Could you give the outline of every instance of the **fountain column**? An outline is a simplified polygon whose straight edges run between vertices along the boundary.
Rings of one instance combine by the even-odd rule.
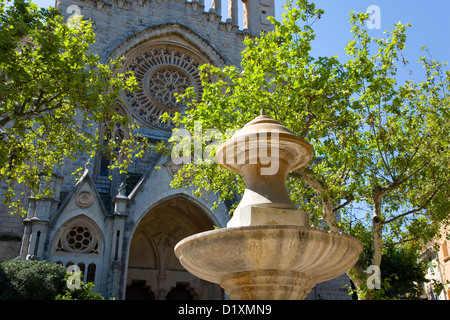
[[[262,114],[246,125],[231,138],[219,147],[216,153],[217,162],[226,169],[243,175],[246,183],[246,188],[242,199],[226,228],[196,234],[180,241],[175,247],[175,253],[184,267],[190,272],[201,279],[220,284],[232,299],[259,300],[284,299],[304,299],[308,293],[316,284],[333,279],[348,271],[357,261],[363,248],[361,242],[355,238],[341,233],[327,232],[308,226],[308,216],[306,212],[297,209],[291,201],[287,192],[285,181],[288,173],[306,166],[312,160],[314,152],[312,146],[305,140],[295,135],[280,123]]]

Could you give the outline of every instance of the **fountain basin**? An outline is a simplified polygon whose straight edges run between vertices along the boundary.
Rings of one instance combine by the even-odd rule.
[[[184,268],[199,278],[221,285],[230,298],[238,300],[245,299],[269,300],[274,299],[304,299],[309,291],[318,283],[333,279],[346,272],[356,263],[363,248],[361,242],[353,237],[347,235],[324,231],[309,227],[286,225],[262,225],[258,226],[232,227],[200,233],[184,239],[175,246],[175,253]]]

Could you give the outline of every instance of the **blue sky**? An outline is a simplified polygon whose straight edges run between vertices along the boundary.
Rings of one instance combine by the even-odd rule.
[[[450,20],[448,16],[450,11],[450,0],[430,0],[426,1],[420,0],[315,0],[317,7],[324,9],[325,13],[319,21],[315,23],[313,27],[316,33],[316,40],[313,46],[315,54],[327,56],[334,55],[345,56],[345,46],[351,38],[349,16],[349,11],[365,12],[369,6],[376,5],[380,8],[381,28],[368,30],[370,35],[376,37],[383,37],[384,30],[392,30],[397,22],[410,23],[411,27],[407,29],[406,57],[410,62],[409,68],[415,69],[419,66],[415,63],[425,54],[420,50],[425,44],[433,56],[440,61],[450,62]]]
[[[413,26],[407,32],[408,37],[406,51],[406,56],[410,63],[408,67],[419,74],[421,67],[416,62],[424,53],[420,50],[425,44],[433,56],[440,61],[450,62],[450,0],[320,0],[314,0],[317,7],[324,9],[325,13],[320,20],[315,23],[313,27],[316,33],[316,39],[313,45],[313,54],[319,56],[327,56],[336,55],[341,58],[345,57],[344,49],[347,43],[351,39],[349,17],[350,11],[365,12],[370,5],[377,5],[380,9],[381,28],[368,30],[370,35],[376,37],[382,37],[385,30],[392,30],[396,22],[409,23]],[[286,0],[275,0],[276,6],[276,17],[280,20]],[[55,4],[55,0],[34,0],[39,5],[45,7]],[[208,9],[211,0],[205,0]],[[227,0],[223,0],[222,6],[226,7]]]

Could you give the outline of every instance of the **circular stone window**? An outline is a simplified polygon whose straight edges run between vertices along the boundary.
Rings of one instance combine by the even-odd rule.
[[[194,86],[190,76],[190,75],[185,72],[182,69],[171,67],[172,68],[162,67],[148,73],[148,81],[146,81],[147,91],[156,102],[166,107],[181,108],[182,104],[176,101],[176,94],[183,94],[187,88]]]
[[[125,71],[133,71],[138,83],[139,89],[133,93],[128,93],[124,95],[125,102],[135,115],[145,122],[163,129],[173,129],[173,123],[161,123],[160,116],[166,113],[172,118],[176,112],[180,112],[185,106],[181,103],[177,101],[176,96],[185,93],[188,87],[193,87],[197,94],[201,95],[202,91],[201,82],[198,68],[202,63],[190,54],[181,50],[170,48],[155,48],[132,55],[127,61],[125,67]]]
[[[63,244],[65,251],[70,251],[86,253],[95,251],[96,243],[95,237],[87,227],[83,226],[75,226],[67,231],[65,237],[63,237]]]

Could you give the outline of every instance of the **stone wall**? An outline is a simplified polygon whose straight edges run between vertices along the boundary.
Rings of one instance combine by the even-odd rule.
[[[229,0],[230,6],[227,17],[223,12],[221,5],[217,8],[218,4],[222,4],[220,0],[213,1],[212,5],[216,7],[206,8],[203,1],[165,0],[115,0],[109,1],[101,0],[97,1],[83,0],[60,0],[57,7],[69,18],[75,14],[81,14],[86,19],[92,19],[97,41],[92,50],[100,55],[102,61],[105,63],[115,49],[135,35],[151,27],[171,23],[176,23],[187,27],[218,51],[224,59],[225,64],[240,65],[240,53],[243,49],[242,40],[248,35],[258,35],[263,30],[268,30],[272,27],[266,17],[274,14],[273,0],[248,0],[244,2],[244,12],[242,13],[244,29],[240,30],[239,25],[236,0]]]

